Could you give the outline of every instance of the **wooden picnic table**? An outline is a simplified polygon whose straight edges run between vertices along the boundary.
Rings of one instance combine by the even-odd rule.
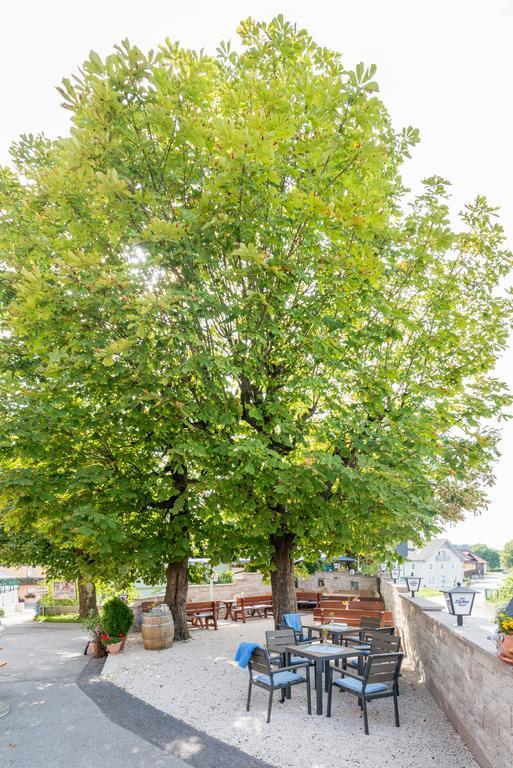
[[[225,616],[225,620],[234,620],[233,612],[233,608],[234,608],[236,604],[236,600],[234,599],[230,599],[232,600],[226,600],[222,601],[223,604],[226,610]]]
[[[325,683],[324,687],[327,689],[329,677],[329,667],[330,661],[344,659],[361,656],[361,652],[356,649],[348,649],[343,646],[330,643],[314,643],[310,644],[291,645],[286,647],[288,653],[292,655],[298,655],[314,661],[316,697],[316,715],[322,715],[323,711],[323,670],[325,674]]]

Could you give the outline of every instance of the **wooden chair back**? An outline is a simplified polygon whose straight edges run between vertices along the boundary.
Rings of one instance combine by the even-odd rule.
[[[360,622],[360,626],[363,628],[370,629],[377,628],[381,627],[381,617],[365,615],[361,617]]]
[[[271,668],[270,659],[268,651],[260,648],[255,648],[253,652],[248,666],[251,674],[254,672],[264,674],[270,676],[272,671]]]
[[[266,645],[268,649],[278,653],[286,653],[286,647],[290,645],[294,645],[296,641],[294,630],[291,628],[284,628],[284,629],[265,631],[266,641]]]
[[[384,634],[380,632],[369,632],[365,639],[369,638],[370,644],[370,654],[379,653],[397,653],[400,651],[401,643],[401,638],[397,635]]]
[[[371,653],[368,657],[365,667],[364,678],[364,685],[373,683],[377,683],[397,685],[401,665],[403,657],[403,653]]]

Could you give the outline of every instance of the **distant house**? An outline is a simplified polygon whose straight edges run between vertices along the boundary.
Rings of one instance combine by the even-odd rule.
[[[35,603],[38,597],[38,587],[44,580],[44,570],[38,566],[29,566],[9,567],[0,565],[0,585],[5,581],[5,586],[16,580],[17,584],[17,594],[16,601],[27,604],[31,604]]]
[[[464,573],[465,577],[474,577],[472,576],[482,577],[486,575],[489,565],[487,560],[469,550],[462,549],[461,552],[465,556],[464,567]]]
[[[404,576],[412,574],[422,579],[421,587],[428,587],[441,589],[453,587],[458,582],[463,582],[465,555],[459,550],[447,539],[436,539],[429,542],[419,549],[409,543],[405,561],[401,567]]]

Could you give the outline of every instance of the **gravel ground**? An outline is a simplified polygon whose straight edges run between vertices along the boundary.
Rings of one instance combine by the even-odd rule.
[[[394,727],[392,699],[372,701],[369,706],[370,736],[364,736],[362,719],[355,695],[334,691],[332,717],[307,715],[305,685],[292,688],[292,699],[280,705],[279,694],[275,694],[271,724],[265,723],[267,693],[254,686],[250,713],[245,712],[248,674],[232,661],[240,640],[264,641],[264,630],[272,628],[272,620],[255,620],[245,623],[225,623],[216,631],[194,631],[192,640],[159,652],[145,651],[139,636],[132,637],[123,654],[109,657],[103,671],[115,684],[165,712],[191,725],[279,768],[375,768],[376,764],[393,768],[480,768],[424,686],[417,684],[411,670],[404,669],[399,700],[401,728]]]

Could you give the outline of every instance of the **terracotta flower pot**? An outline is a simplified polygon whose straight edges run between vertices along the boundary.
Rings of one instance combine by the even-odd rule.
[[[109,643],[107,646],[109,654],[115,654],[119,653],[122,649],[123,644],[123,640],[121,640],[117,643]]]
[[[500,643],[500,653],[505,657],[513,660],[513,635],[505,635]]]

